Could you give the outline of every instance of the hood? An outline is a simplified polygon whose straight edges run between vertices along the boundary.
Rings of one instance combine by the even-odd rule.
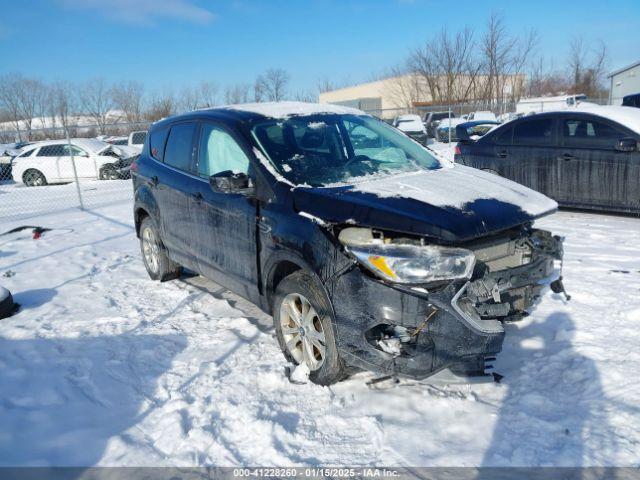
[[[119,146],[109,144],[97,152],[98,155],[105,155],[106,152],[112,151],[121,158],[128,158],[136,156],[140,154],[140,149],[134,147],[128,146]]]
[[[452,163],[439,169],[378,178],[351,185],[342,185],[318,188],[308,187],[297,187],[293,190],[295,206],[298,211],[305,212],[328,222],[357,224],[363,226],[428,236],[448,242],[459,242],[492,234],[512,227],[530,222],[557,209],[557,203],[545,196],[521,185],[493,174]]]

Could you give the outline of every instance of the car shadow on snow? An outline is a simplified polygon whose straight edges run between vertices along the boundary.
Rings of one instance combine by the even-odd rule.
[[[609,399],[605,398],[600,379],[600,374],[593,360],[574,349],[572,339],[575,333],[574,323],[569,315],[559,312],[522,327],[512,324],[506,326],[507,338],[497,366],[504,375],[503,386],[507,391],[501,404],[489,448],[485,452],[482,466],[557,466],[578,467],[603,464],[615,457],[617,442],[608,421]],[[481,472],[479,478],[502,478],[499,471],[491,469]],[[514,472],[501,472],[508,476]]]
[[[92,466],[101,460],[108,446],[119,437],[121,450],[131,436],[146,436],[142,430],[130,430],[162,404],[155,393],[160,377],[170,369],[173,359],[187,346],[187,339],[179,335],[124,335],[96,337],[16,339],[0,338],[0,436],[0,466]]]

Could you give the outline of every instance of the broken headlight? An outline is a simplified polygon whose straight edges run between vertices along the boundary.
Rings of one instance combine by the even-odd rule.
[[[362,228],[347,228],[340,233],[339,239],[349,252],[364,266],[378,276],[386,280],[399,283],[418,284],[457,279],[470,278],[475,264],[475,255],[470,250],[432,245],[427,245],[404,243],[382,238],[375,238],[371,230]]]

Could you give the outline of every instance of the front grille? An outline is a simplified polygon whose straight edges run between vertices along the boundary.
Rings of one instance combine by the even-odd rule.
[[[477,244],[471,248],[476,256],[477,261],[482,262],[487,266],[490,272],[495,272],[524,265],[530,263],[532,254],[531,247],[522,239],[497,239],[486,242]]]

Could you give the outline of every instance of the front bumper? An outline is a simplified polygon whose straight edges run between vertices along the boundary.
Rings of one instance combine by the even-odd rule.
[[[488,364],[501,349],[505,334],[502,322],[518,319],[533,305],[546,285],[559,275],[554,262],[562,257],[561,240],[553,239],[555,246],[547,251],[538,250],[530,263],[519,267],[476,275],[469,281],[456,281],[438,289],[429,290],[389,284],[375,278],[357,267],[331,280],[328,286],[335,312],[338,348],[347,365],[360,369],[377,371],[384,374],[422,379],[447,368],[457,375],[471,376],[486,375]],[[399,338],[393,351],[382,345],[395,335]]]

